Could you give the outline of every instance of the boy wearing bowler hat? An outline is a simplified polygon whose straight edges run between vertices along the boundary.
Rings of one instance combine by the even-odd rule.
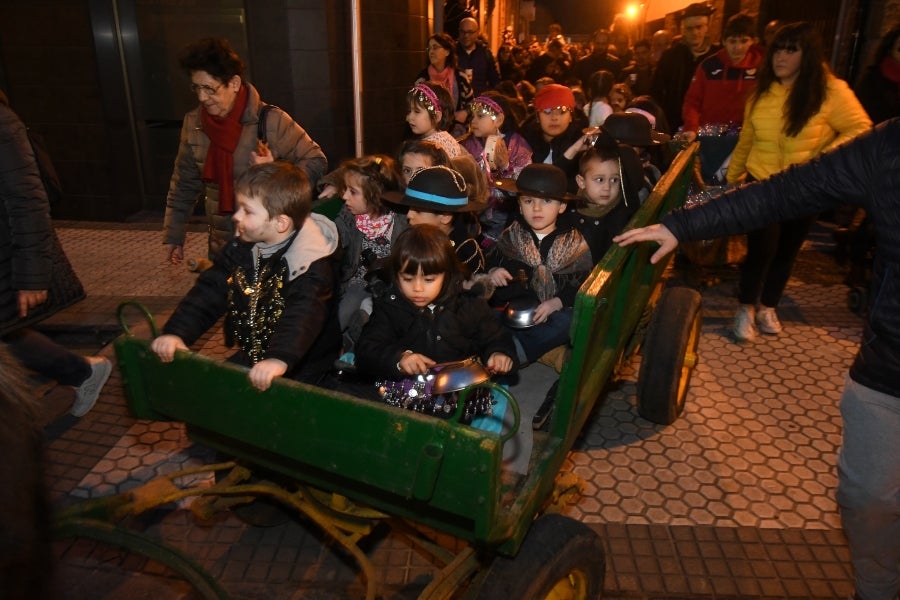
[[[498,180],[495,185],[517,196],[520,213],[502,235],[486,258],[489,276],[496,288],[491,300],[493,304],[521,310],[534,307],[533,318],[512,327],[519,360],[523,364],[534,362],[547,352],[559,346],[568,344],[576,293],[593,266],[587,242],[569,219],[561,219],[567,208],[567,203],[575,197],[568,194],[565,172],[552,165],[535,163],[524,167],[517,180]],[[540,422],[535,421],[534,425],[539,428],[549,413],[549,405]]]

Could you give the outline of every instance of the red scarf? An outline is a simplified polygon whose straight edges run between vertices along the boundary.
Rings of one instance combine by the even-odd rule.
[[[247,104],[249,93],[247,86],[242,85],[236,97],[231,110],[225,117],[212,116],[201,106],[201,122],[204,130],[210,141],[202,176],[204,181],[218,184],[219,192],[219,214],[229,214],[234,212],[234,173],[233,154],[237,146],[243,127],[240,121]]]
[[[895,83],[900,83],[900,63],[889,56],[885,56],[881,63],[880,67],[882,75],[889,80]]]

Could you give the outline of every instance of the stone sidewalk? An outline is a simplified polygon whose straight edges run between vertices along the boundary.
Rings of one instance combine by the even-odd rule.
[[[836,454],[841,428],[837,400],[861,330],[861,320],[847,309],[840,272],[829,254],[829,230],[820,224],[804,248],[780,310],[786,332],[743,345],[733,342],[727,332],[734,308],[735,271],[725,268],[710,270],[716,283],[702,289],[704,314],[699,360],[683,416],[670,427],[654,425],[637,416],[634,390],[640,359],[634,361],[600,402],[563,467],[585,480],[584,494],[567,512],[600,532],[607,551],[606,598],[845,598],[852,592],[852,573],[834,499]],[[355,564],[307,524],[292,520],[272,528],[255,528],[228,514],[212,526],[195,523],[188,511],[175,507],[143,516],[135,525],[194,557],[235,598],[362,598],[363,584]],[[48,423],[52,496],[57,506],[130,489],[157,474],[214,460],[209,451],[191,443],[180,424],[137,421],[128,414],[117,370],[92,412],[80,420],[63,415]],[[141,299],[161,322],[196,277],[185,268],[164,264],[157,226],[56,223],[62,241],[90,296],[46,325],[57,334],[76,331],[94,336],[102,353],[112,357],[112,346],[103,346],[118,332],[114,309],[122,299]],[[190,588],[153,562],[88,540],[68,540],[55,543],[61,566],[61,598],[191,598]],[[379,534],[368,545],[390,599],[413,597],[435,569],[393,535]],[[220,333],[213,331],[195,347],[204,354],[223,356]],[[202,232],[189,233],[186,256],[201,256],[205,242]],[[65,398],[65,389],[51,394]]]

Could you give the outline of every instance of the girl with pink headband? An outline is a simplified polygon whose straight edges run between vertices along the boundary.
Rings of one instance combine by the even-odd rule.
[[[432,81],[416,83],[407,94],[408,111],[406,120],[413,134],[418,138],[435,144],[441,147],[451,159],[466,152],[447,130],[452,124],[454,119],[453,102],[449,92],[442,84]]]
[[[460,140],[460,144],[473,156],[490,181],[497,179],[516,179],[523,168],[532,162],[532,148],[516,130],[516,121],[509,109],[508,98],[497,92],[489,91],[474,99],[470,107],[472,116],[469,133]],[[514,207],[504,193],[492,186],[490,203],[486,210],[481,213],[480,218],[487,244],[493,243],[506,227],[514,211]]]

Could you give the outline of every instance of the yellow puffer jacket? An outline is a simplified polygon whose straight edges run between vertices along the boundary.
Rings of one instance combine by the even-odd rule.
[[[729,183],[735,184],[741,181],[746,172],[761,180],[785,169],[792,164],[802,163],[870,129],[873,123],[847,83],[829,74],[826,83],[826,95],[819,112],[812,116],[799,133],[793,137],[788,137],[784,132],[785,121],[783,110],[790,90],[775,81],[753,106],[752,99],[746,105],[743,126],[729,165],[726,177]]]

